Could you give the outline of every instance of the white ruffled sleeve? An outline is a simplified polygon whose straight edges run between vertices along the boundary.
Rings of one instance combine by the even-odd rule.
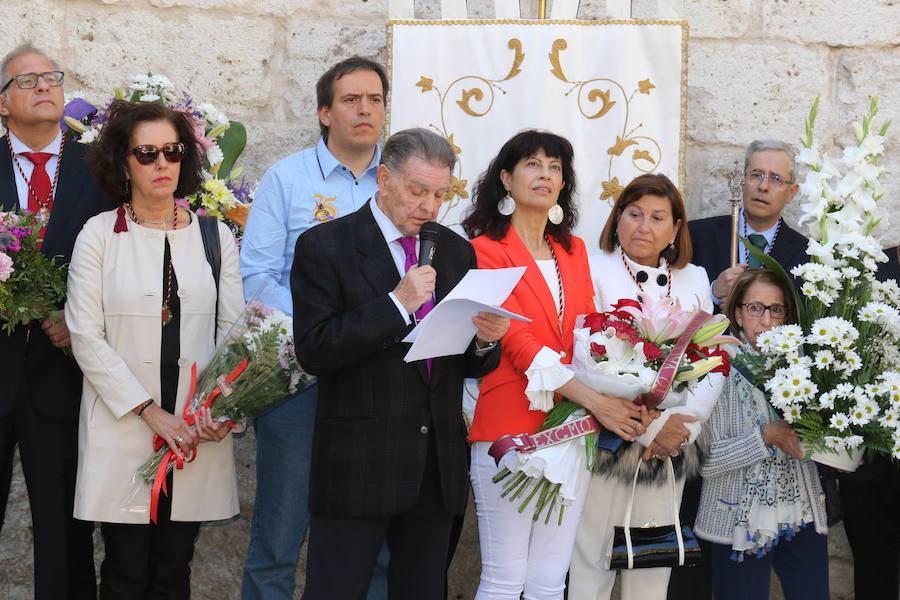
[[[544,346],[536,355],[525,373],[528,382],[525,392],[526,396],[529,400],[529,409],[547,412],[553,407],[554,391],[574,377],[572,371],[565,365],[561,364],[561,355]]]

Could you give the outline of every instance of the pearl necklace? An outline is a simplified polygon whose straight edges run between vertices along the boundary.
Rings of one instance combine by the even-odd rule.
[[[646,292],[640,282],[631,269],[627,262],[623,248],[619,246],[620,253],[624,266],[641,293],[646,293]],[[671,297],[672,279],[671,268],[668,260],[664,258],[666,264],[667,274],[665,283],[660,283],[659,278],[663,277],[661,274],[657,280],[657,283],[661,285],[667,284],[666,297]],[[647,274],[643,271],[640,271],[641,274]]]

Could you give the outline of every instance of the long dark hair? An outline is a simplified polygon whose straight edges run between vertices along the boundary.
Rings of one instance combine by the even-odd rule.
[[[563,221],[556,226],[548,221],[545,231],[556,239],[567,251],[571,250],[572,230],[577,220],[577,210],[573,201],[576,185],[573,163],[573,149],[571,143],[563,137],[549,132],[534,130],[526,130],[517,134],[505,143],[487,169],[480,177],[474,189],[474,202],[461,226],[470,239],[483,234],[494,240],[502,239],[507,233],[511,217],[500,214],[497,209],[497,203],[507,194],[500,177],[501,170],[512,172],[520,160],[533,156],[542,150],[548,157],[559,159],[562,164],[562,174],[564,185],[560,192],[557,202],[563,210]]]
[[[123,203],[131,200],[129,187],[126,182],[127,158],[131,143],[131,137],[137,125],[144,122],[163,121],[170,123],[176,131],[178,141],[184,144],[184,155],[180,163],[179,180],[174,195],[178,198],[184,198],[200,191],[203,184],[202,170],[204,157],[194,135],[194,127],[186,114],[156,102],[130,102],[119,99],[112,102],[107,109],[105,123],[101,131],[98,143],[91,147],[89,158],[92,168],[92,172],[99,187],[116,203]]]

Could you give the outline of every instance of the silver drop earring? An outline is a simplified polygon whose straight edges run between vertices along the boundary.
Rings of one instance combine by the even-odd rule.
[[[548,218],[551,223],[555,225],[559,225],[562,221],[564,217],[564,211],[558,203],[556,203],[548,210]]]
[[[515,202],[508,192],[498,203],[497,208],[498,212],[502,215],[506,216],[510,216],[515,210]]]

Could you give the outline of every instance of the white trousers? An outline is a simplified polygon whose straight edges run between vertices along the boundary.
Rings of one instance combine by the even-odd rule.
[[[524,600],[559,600],[563,598],[566,573],[570,564],[575,535],[590,475],[586,469],[576,485],[576,500],[573,505],[564,507],[562,524],[558,524],[558,505],[548,523],[544,522],[545,511],[537,522],[533,521],[535,497],[521,514],[517,511],[525,495],[510,503],[509,497],[501,498],[503,482],[495,483],[491,480],[500,470],[488,453],[491,443],[475,441],[472,445],[471,478],[475,499],[481,552],[482,570],[476,600],[518,600],[524,592]]]
[[[595,474],[591,478],[580,522],[578,527],[569,576],[569,600],[609,600],[617,573],[606,569],[606,556],[614,526],[623,525],[625,513],[631,492],[631,485],[618,479]],[[652,521],[660,526],[674,523],[673,502],[670,482],[665,478],[662,486],[637,484],[632,512],[631,527],[639,526]],[[670,568],[621,570],[622,583],[621,600],[666,600]],[[674,511],[679,509],[684,484],[684,477],[675,480]]]

